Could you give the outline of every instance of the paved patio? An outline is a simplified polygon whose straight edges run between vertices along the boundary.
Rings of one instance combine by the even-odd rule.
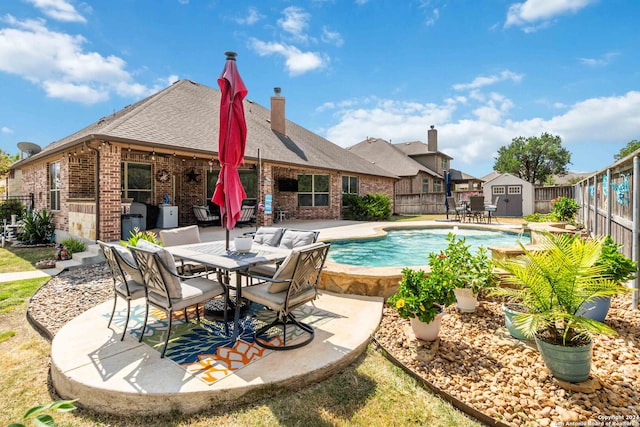
[[[298,349],[271,353],[228,376],[210,385],[186,372],[183,368],[167,358],[161,359],[159,353],[130,334],[120,341],[121,329],[114,325],[107,329],[108,318],[103,315],[111,311],[112,300],[92,308],[68,323],[53,338],[51,353],[51,374],[54,387],[63,398],[80,398],[78,404],[102,412],[121,414],[154,414],[175,410],[185,413],[194,413],[221,402],[250,401],[252,397],[279,388],[298,388],[319,381],[349,365],[365,350],[382,317],[383,298],[375,296],[347,295],[321,290],[320,297],[313,303],[316,307],[335,315],[331,321],[317,326],[314,340],[308,345]],[[278,225],[283,227],[320,230],[320,241],[377,235],[387,225],[410,227],[443,224],[433,221],[395,223],[368,223],[348,221],[290,221]],[[226,232],[219,227],[200,228],[202,241],[223,240]],[[231,230],[231,238],[256,229],[246,227]],[[125,305],[119,300],[119,308]],[[143,304],[141,299],[135,303]]]

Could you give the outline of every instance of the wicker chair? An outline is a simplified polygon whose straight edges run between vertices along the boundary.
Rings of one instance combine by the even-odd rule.
[[[207,226],[211,225],[220,224],[220,216],[214,215],[210,213],[208,207],[199,205],[193,205],[193,212],[196,217],[198,225]]]

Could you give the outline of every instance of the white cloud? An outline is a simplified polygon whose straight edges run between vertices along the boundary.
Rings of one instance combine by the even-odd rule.
[[[261,15],[255,7],[250,7],[246,15],[247,16],[245,16],[241,18],[237,18],[235,21],[240,24],[247,25],[253,25],[259,21],[260,20],[264,18],[264,15]]]
[[[0,128],[0,132],[4,134],[13,134],[14,132],[11,128],[4,126]]]
[[[358,5],[363,5],[367,3],[368,3],[369,0],[355,0],[355,3]]]
[[[332,32],[325,26],[324,25],[322,30],[323,32],[321,39],[323,42],[332,44],[339,47],[343,45],[344,44],[344,40],[339,32]]]
[[[86,19],[76,10],[72,4],[65,0],[26,0],[40,10],[47,16],[53,19],[66,22],[76,22],[85,23]]]
[[[521,81],[523,74],[519,74],[506,70],[497,74],[489,76],[481,76],[477,77],[470,83],[462,83],[453,85],[453,89],[458,90],[476,89],[482,87],[494,84],[503,81],[510,80],[517,83]]]
[[[309,26],[310,14],[306,13],[303,9],[295,6],[290,6],[285,8],[282,13],[285,17],[278,20],[278,24],[282,30],[290,34],[298,41],[305,41],[309,38],[305,33]]]
[[[275,42],[266,42],[255,39],[250,39],[250,46],[259,56],[279,55],[285,58],[285,64],[289,74],[293,76],[303,74],[307,72],[323,68],[328,65],[329,59],[325,56],[316,52],[304,52],[294,46]]]
[[[549,21],[558,16],[577,12],[582,9],[595,2],[597,0],[527,0],[522,3],[515,3],[510,6],[506,17],[505,27],[516,26],[524,27],[526,31],[534,31],[538,25],[546,25]]]
[[[605,66],[609,64],[613,58],[614,58],[620,54],[617,52],[608,52],[600,58],[578,58],[578,61],[584,65],[589,66]]]
[[[488,94],[482,100],[447,98],[439,104],[403,102],[393,100],[367,99],[369,105],[365,105],[364,100],[352,100],[341,108],[338,101],[324,103],[322,109],[336,109],[335,115],[337,123],[323,132],[329,140],[343,147],[351,146],[369,137],[377,137],[398,142],[418,140],[426,142],[429,125],[435,124],[438,131],[439,150],[455,158],[451,167],[463,170],[471,169],[481,175],[491,172],[497,151],[500,147],[508,144],[517,136],[535,136],[545,132],[560,136],[565,146],[577,157],[597,146],[604,144],[624,146],[630,140],[637,139],[637,131],[640,127],[640,91],[631,91],[623,95],[589,99],[576,103],[560,114],[549,118],[536,117],[528,119],[514,120],[507,117],[514,106],[511,100],[497,93]],[[468,113],[461,108],[472,108],[471,116],[464,118]],[[603,159],[603,166],[613,159]],[[464,105],[471,102],[477,105]]]
[[[7,14],[2,20],[10,26],[0,29],[0,71],[18,75],[43,88],[48,96],[88,104],[101,102],[109,98],[110,92],[114,91],[123,96],[143,96],[153,94],[153,89],[133,82],[132,76],[126,70],[126,63],[123,59],[113,55],[105,56],[97,52],[88,52],[83,49],[87,41],[82,35],[73,35],[49,30],[43,20],[30,20],[20,21]]]
[[[427,26],[433,26],[439,18],[440,14],[439,9],[436,8],[431,11],[431,15],[427,16],[425,22]]]

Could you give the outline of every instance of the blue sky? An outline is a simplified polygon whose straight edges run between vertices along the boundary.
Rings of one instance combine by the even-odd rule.
[[[238,52],[238,68],[249,91],[248,98],[268,108],[274,86],[283,88],[287,118],[346,148],[372,136],[396,142],[425,140],[430,124],[438,128],[439,150],[454,157],[452,167],[481,178],[492,170],[497,150],[518,136],[538,136],[545,131],[560,136],[572,156],[571,171],[587,172],[605,168],[628,142],[640,137],[640,3],[636,0],[449,0],[312,0],[308,1],[136,0],[88,1],[66,0],[3,0],[0,4],[0,149],[16,154],[18,141],[29,141],[44,146],[165,87],[178,79],[189,79],[215,88],[228,50]]]

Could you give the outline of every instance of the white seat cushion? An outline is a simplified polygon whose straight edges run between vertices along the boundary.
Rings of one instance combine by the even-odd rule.
[[[280,242],[279,247],[284,248],[291,249],[296,248],[302,246],[308,245],[314,242],[314,237],[315,233],[313,231],[297,230],[285,230],[285,231]]]
[[[158,232],[163,245],[165,247],[196,243],[201,243],[199,228],[196,224],[191,226],[183,227],[167,230],[162,230]]]
[[[171,302],[174,310],[179,310],[218,296],[224,293],[223,285],[218,282],[201,277],[180,281],[182,298],[172,298]],[[149,300],[152,302],[162,306],[166,306],[166,299],[161,295],[154,292],[149,292]]]
[[[127,284],[131,298],[131,299],[135,299],[140,298],[145,296],[145,291],[143,286],[137,283],[133,280],[127,280]],[[119,282],[116,286],[118,293],[124,296],[127,294],[125,284]]]
[[[277,247],[281,239],[284,232],[284,228],[274,227],[260,227],[256,232],[253,239],[254,243],[259,244]]]
[[[271,283],[264,283],[259,285],[243,288],[243,296],[255,302],[269,307],[276,311],[282,311],[284,308],[284,304],[286,299],[287,293],[286,291],[275,293],[271,292],[270,287]],[[312,288],[295,296],[289,303],[290,307],[294,307],[305,302],[315,299],[316,295],[316,289]]]

